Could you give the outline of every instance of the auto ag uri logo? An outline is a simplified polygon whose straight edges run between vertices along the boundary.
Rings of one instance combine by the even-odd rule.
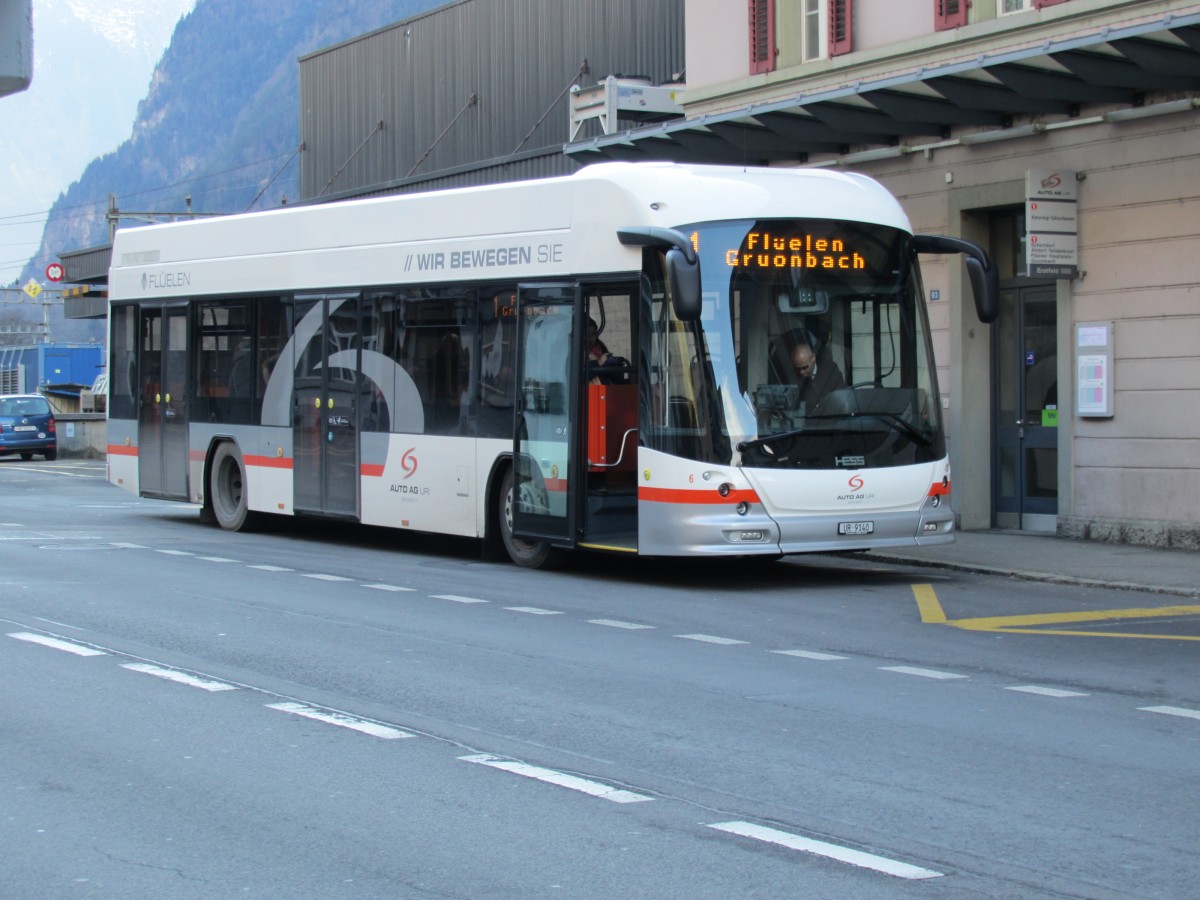
[[[836,497],[837,501],[855,504],[860,504],[874,498],[873,492],[865,491],[865,480],[861,475],[856,473],[851,476],[847,482],[850,491],[843,493],[839,493]]]
[[[418,468],[418,461],[414,452],[416,448],[410,448],[405,451],[400,460],[402,468],[405,471],[404,480],[411,478],[416,472]]]

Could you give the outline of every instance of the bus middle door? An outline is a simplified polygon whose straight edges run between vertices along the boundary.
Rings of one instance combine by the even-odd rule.
[[[298,512],[357,519],[359,512],[359,419],[361,384],[361,338],[358,295],[296,297],[294,313],[297,334],[311,334],[306,343],[298,343],[292,404],[294,509]]]
[[[577,451],[578,396],[582,365],[576,351],[579,343],[574,328],[579,316],[580,291],[577,284],[520,285],[517,306],[517,411],[514,441],[514,498],[512,514],[512,532],[521,538],[546,540],[557,546],[574,546],[577,518],[576,499],[580,480]]]
[[[139,493],[144,496],[166,499],[188,500],[189,441],[188,390],[188,315],[186,305],[143,304],[139,309],[138,382],[138,439]]]

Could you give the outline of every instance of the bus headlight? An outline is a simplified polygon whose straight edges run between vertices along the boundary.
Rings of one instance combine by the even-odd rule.
[[[737,505],[736,510],[738,515],[743,516],[747,515],[750,509],[750,503],[746,501],[740,501]]]

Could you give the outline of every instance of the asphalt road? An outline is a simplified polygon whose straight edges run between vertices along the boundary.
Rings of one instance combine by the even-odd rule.
[[[1147,605],[1146,597],[830,557],[757,565],[583,557],[563,572],[532,572],[480,560],[474,543],[294,521],[260,534],[233,534],[200,524],[194,507],[136,499],[103,482],[103,463],[0,461],[0,897],[221,897],[1193,897],[1200,868],[1200,666],[1195,642],[968,631],[922,621],[932,598],[960,618]]]

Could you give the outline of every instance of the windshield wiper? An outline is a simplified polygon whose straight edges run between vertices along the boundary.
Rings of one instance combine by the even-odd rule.
[[[819,421],[827,421],[845,418],[853,419],[870,418],[888,422],[893,428],[912,440],[922,448],[932,445],[932,438],[920,432],[904,418],[896,413],[884,412],[859,412],[831,415],[808,416],[808,422]],[[735,446],[739,452],[758,447],[766,448],[773,443],[785,441],[811,433],[811,429],[801,428],[740,442]]]
[[[929,447],[932,443],[932,439],[919,431],[907,420],[898,414],[889,412],[880,412],[876,413],[861,413],[860,416],[868,416],[881,419],[890,423],[898,430],[911,439],[921,447]]]
[[[807,433],[807,429],[798,429],[740,442],[736,445],[736,449],[740,452],[757,447],[762,447],[765,449],[769,444],[794,438]]]

